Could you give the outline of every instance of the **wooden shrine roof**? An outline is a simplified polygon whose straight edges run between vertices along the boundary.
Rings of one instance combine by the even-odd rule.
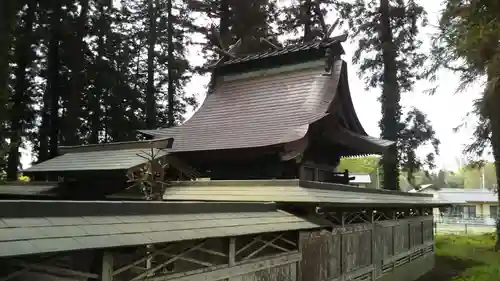
[[[120,202],[101,201],[97,202],[75,201],[35,201],[31,200],[21,201],[0,201],[0,257],[4,257],[89,249],[133,246],[189,240],[243,235],[291,230],[319,228],[329,224],[326,220],[315,218],[302,218],[277,209],[273,204],[198,203],[134,202]]]
[[[275,57],[286,55],[293,53],[302,52],[317,49],[323,48],[327,48],[345,41],[347,40],[347,33],[339,36],[335,36],[323,41],[318,40],[297,44],[290,45],[275,50],[271,50],[267,52],[262,52],[254,54],[250,54],[224,60],[217,64],[212,66],[212,67],[216,66],[219,67],[227,65],[236,64],[256,60],[261,60],[266,58]]]
[[[230,181],[225,180],[221,181],[201,181],[179,182],[174,183],[165,191],[164,200],[177,201],[175,200],[245,202],[270,202],[294,204],[305,204],[326,205],[339,207],[346,206],[386,207],[397,206],[439,206],[452,204],[450,202],[438,200],[431,195],[401,192],[376,189],[359,188],[354,186],[329,183],[294,180],[278,180]]]
[[[142,130],[141,132],[156,138],[171,137],[175,139],[171,152],[178,152],[263,147],[286,143],[302,139],[307,133],[310,125],[330,114],[331,105],[336,102],[340,103],[348,123],[352,125],[352,133],[367,136],[356,117],[348,88],[346,65],[344,61],[338,60],[334,63],[332,74],[326,74],[324,68],[324,59],[300,64],[291,65],[259,71],[219,77],[222,81],[213,93],[209,94],[200,109],[187,121],[182,125],[176,127],[154,130]],[[382,150],[393,142],[375,142],[371,143],[379,148],[378,152]],[[339,87],[339,81],[344,84]]]

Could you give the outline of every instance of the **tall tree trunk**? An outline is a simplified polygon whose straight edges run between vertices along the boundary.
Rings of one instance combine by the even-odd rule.
[[[101,100],[104,94],[105,89],[105,85],[104,81],[103,72],[105,72],[106,64],[104,60],[104,54],[106,50],[105,42],[104,38],[106,29],[105,27],[108,23],[105,17],[105,3],[101,1],[98,5],[99,15],[98,23],[99,27],[97,56],[96,63],[98,71],[100,74],[96,77],[95,88],[92,98],[91,107],[92,114],[91,119],[90,137],[89,142],[95,144],[99,143],[99,134],[102,128],[101,123]]]
[[[60,66],[59,57],[59,48],[60,40],[59,40],[61,13],[61,5],[60,0],[53,0],[50,28],[50,35],[48,56],[47,79],[47,87],[43,98],[42,123],[40,131],[39,161],[44,161],[57,155],[58,136],[59,130],[58,126],[59,116],[59,81],[60,75],[59,70]]]
[[[488,80],[489,82],[485,94],[486,113],[491,124],[491,133],[492,131],[491,143],[494,157],[497,185],[497,194],[499,203],[500,205],[500,112],[498,109],[498,105],[500,105],[500,61],[498,65],[491,65],[488,70]],[[497,213],[492,215],[497,217],[496,226],[497,237],[495,247],[495,251],[500,251],[500,218]]]
[[[382,119],[380,125],[383,138],[396,142],[398,140],[400,116],[400,95],[397,78],[396,53],[396,47],[393,41],[393,36],[390,21],[390,13],[389,0],[380,0],[380,16],[379,31],[384,63],[383,88],[382,95],[380,99],[382,107]],[[383,177],[384,189],[399,190],[399,185],[398,154],[397,147],[394,145],[388,149],[382,160],[384,177]]]
[[[148,129],[152,129],[156,128],[156,100],[155,98],[156,92],[154,84],[154,70],[155,48],[157,36],[156,33],[156,8],[152,0],[148,0],[149,33],[148,36],[148,46],[147,69],[147,82],[146,105],[146,124]],[[170,77],[170,70],[169,72],[169,79]],[[170,46],[168,46],[168,47],[170,51]],[[170,87],[169,92],[170,94]]]
[[[16,43],[15,52],[15,58],[17,66],[15,73],[16,80],[14,88],[15,92],[11,99],[12,105],[10,112],[10,146],[8,158],[7,175],[7,179],[11,181],[17,180],[18,169],[20,165],[19,152],[20,145],[22,141],[22,123],[24,118],[26,105],[25,103],[29,84],[26,74],[26,68],[32,64],[31,45],[33,41],[32,35],[33,31],[33,26],[35,18],[36,0],[30,0],[24,17],[24,26],[21,28],[19,36]]]
[[[229,30],[231,23],[231,12],[229,8],[229,4],[228,1],[230,0],[221,0],[220,3],[220,21],[219,32],[221,37],[223,41],[230,37],[229,36]],[[225,44],[229,44],[231,42],[222,42]]]
[[[80,13],[75,25],[76,35],[72,42],[72,53],[74,56],[71,67],[71,79],[70,91],[67,104],[67,108],[66,123],[64,133],[64,141],[66,145],[77,145],[80,141],[78,134],[81,123],[79,119],[80,117],[81,99],[84,89],[85,84],[84,81],[85,78],[84,69],[85,60],[84,55],[85,42],[83,41],[86,31],[87,14],[89,7],[89,0],[80,0],[80,4],[81,8]]]
[[[16,1],[12,0],[1,0],[0,3],[0,173],[4,167],[4,157],[7,150],[5,139],[6,133],[4,123],[7,119],[7,106],[10,93],[8,85],[10,68],[9,65],[11,45],[12,43],[13,30],[15,26],[16,12]]]
[[[172,9],[172,0],[167,0],[168,26],[167,24],[168,39],[167,37],[168,45],[168,79],[168,126],[171,127],[175,125],[174,103],[175,99],[174,78],[174,71],[176,72],[174,64],[174,48],[173,41],[174,31]]]
[[[58,156],[59,130],[59,109],[60,89],[61,87],[60,82],[60,32],[61,4],[61,0],[54,0],[54,17],[51,24],[52,26],[51,38],[48,57],[48,73],[49,71],[48,87],[51,99],[50,108],[50,126],[49,157],[52,158]]]
[[[312,15],[312,0],[305,0],[303,4],[301,6],[301,18],[302,24],[304,28],[304,33],[303,40],[304,42],[308,42],[314,39],[314,34],[312,31],[312,22],[313,24]]]
[[[8,98],[10,94],[8,89],[9,73],[9,66],[10,52],[13,34],[13,30],[15,26],[16,12],[16,1],[12,0],[2,0],[0,3],[0,106],[4,106],[7,105]],[[1,109],[0,113],[0,117],[6,117],[2,115],[6,113],[6,111]],[[0,118],[0,122],[1,121],[6,119]]]

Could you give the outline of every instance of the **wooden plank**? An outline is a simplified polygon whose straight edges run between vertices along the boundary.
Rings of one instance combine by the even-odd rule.
[[[106,251],[105,251],[102,256],[102,266],[101,277],[101,281],[113,281],[114,277],[114,258],[112,252]]]
[[[351,280],[355,279],[355,278],[373,271],[375,266],[371,265],[369,266],[355,270],[351,272],[343,274],[342,276],[334,279],[330,279],[329,281],[344,281]]]
[[[236,238],[234,237],[230,237],[229,240],[229,266],[234,266],[236,263]]]
[[[41,271],[57,275],[68,276],[91,278],[96,278],[100,277],[96,274],[89,273],[70,269],[62,268],[54,266],[39,264],[32,264],[22,261],[12,261],[11,263],[14,265],[23,267],[27,267],[31,270],[34,270]]]
[[[376,225],[383,226],[394,226],[411,223],[415,223],[434,220],[432,215],[430,216],[423,216],[413,217],[395,220],[389,220],[379,221],[375,222]]]
[[[383,259],[382,263],[384,266],[392,263],[398,260],[407,256],[411,256],[411,254],[426,248],[435,244],[432,242],[428,242],[416,247],[415,247],[408,251],[403,253],[397,254],[389,258],[387,258]]]
[[[365,231],[369,231],[374,229],[374,224],[370,223],[355,223],[355,224],[343,226],[344,227],[333,227],[331,232],[335,235],[340,234],[347,234],[360,232]]]
[[[419,258],[410,263],[408,263],[400,267],[395,268],[381,276],[377,281],[402,281],[400,280],[410,281],[417,280],[421,276],[430,271],[434,267],[435,259],[434,253],[431,253]]]
[[[295,253],[282,255],[272,258],[260,258],[253,261],[246,262],[232,267],[228,266],[221,269],[219,265],[214,268],[206,268],[203,273],[176,278],[172,278],[168,276],[155,277],[147,279],[150,281],[196,281],[217,280],[221,280],[232,277],[250,273],[261,270],[297,262],[301,260],[301,254],[297,252]]]

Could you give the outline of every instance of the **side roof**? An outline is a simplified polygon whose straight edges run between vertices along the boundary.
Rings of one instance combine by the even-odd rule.
[[[475,189],[462,189],[446,188],[442,188],[437,191],[437,197],[440,199],[449,201],[460,202],[473,202],[494,203],[498,203],[498,196],[494,192],[489,190]]]
[[[203,181],[181,182],[174,183],[165,191],[164,200],[181,201],[208,201],[243,202],[269,202],[303,204],[310,204],[324,206],[333,206],[358,207],[362,206],[379,207],[392,207],[403,206],[422,207],[443,206],[451,204],[451,202],[435,199],[431,194],[417,193],[411,193],[373,189],[359,188],[352,186],[329,183],[292,180],[257,180],[253,181]]]
[[[277,209],[274,204],[201,203],[125,202],[47,201],[0,201],[0,258],[14,256],[89,249],[121,247],[180,241],[283,231],[318,228],[331,225],[327,221],[317,217],[303,218]]]
[[[167,155],[167,150],[173,146],[174,138],[158,138],[153,140],[93,144],[59,148],[61,155],[30,167],[22,171],[28,173],[35,172],[72,171],[100,171],[127,170],[143,164],[149,161],[153,157],[157,159]]]

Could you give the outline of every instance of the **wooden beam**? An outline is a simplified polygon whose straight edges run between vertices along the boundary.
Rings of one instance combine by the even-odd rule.
[[[96,274],[69,269],[59,267],[55,266],[40,264],[31,264],[27,262],[14,260],[14,261],[10,262],[14,265],[19,266],[25,268],[29,268],[29,270],[35,270],[49,273],[57,275],[68,276],[91,278],[98,278],[98,275]]]
[[[219,54],[223,56],[232,57],[230,58],[234,58],[237,56],[234,54],[229,52],[218,47],[213,47],[213,50]]]
[[[218,32],[216,26],[212,24],[210,30],[211,34],[208,34],[214,37],[215,37],[220,48],[224,49],[226,48],[223,41],[219,31]]]
[[[281,49],[280,48],[280,47],[276,45],[267,39],[262,37],[260,38],[260,42],[266,43],[268,45],[275,50]]]
[[[106,251],[103,254],[102,262],[101,281],[113,281],[114,277],[114,258],[112,252]]]
[[[330,27],[326,33],[324,37],[324,40],[327,40],[331,35],[336,28],[340,21],[340,18],[338,18]]]
[[[230,237],[229,240],[229,266],[234,266],[236,263],[236,238],[234,237]]]
[[[158,250],[155,249],[153,252],[149,253],[148,253],[143,257],[133,262],[115,270],[114,269],[113,275],[117,275],[130,269],[146,261],[150,258],[154,258],[156,256],[161,252],[159,251],[166,251],[170,249],[173,245],[171,244]]]
[[[12,279],[16,277],[24,274],[27,273],[32,270],[38,265],[38,266],[42,265],[42,267],[44,263],[49,263],[54,261],[58,259],[60,257],[57,256],[53,257],[48,259],[48,260],[37,263],[31,263],[24,266],[23,264],[23,268],[17,271],[15,271],[1,278],[0,277],[0,281],[7,281]]]
[[[219,265],[212,268],[206,268],[203,273],[195,274],[183,273],[184,277],[174,278],[167,276],[162,276],[149,278],[148,281],[194,281],[217,280],[223,280],[232,277],[239,276],[250,273],[266,269],[298,262],[302,259],[301,253],[296,252],[289,254],[279,255],[272,258],[267,257],[263,258],[260,258],[231,267],[227,266],[221,269]]]
[[[241,46],[242,40],[240,39],[238,39],[237,42],[229,47],[228,52],[234,54],[234,51]]]

